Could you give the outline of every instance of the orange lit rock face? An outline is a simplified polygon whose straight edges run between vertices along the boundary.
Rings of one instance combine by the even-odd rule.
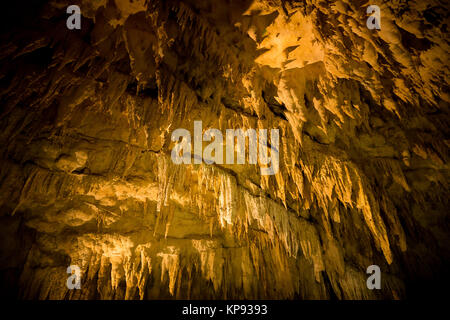
[[[395,299],[427,294],[442,281],[449,262],[448,211],[448,115],[449,89],[447,12],[436,0],[381,4],[381,31],[367,29],[366,3],[362,1],[253,1],[149,1],[76,1],[84,15],[80,32],[65,28],[65,2],[56,0],[33,6],[19,24],[22,7],[9,15],[16,24],[2,29],[0,113],[1,164],[0,171],[1,234],[0,269],[3,296],[45,299],[265,298],[338,299]],[[274,176],[261,176],[259,165],[173,165],[171,133],[178,128],[192,129],[195,120],[202,120],[204,129],[280,129],[280,171]],[[376,264],[382,271],[382,290],[368,290],[366,267]],[[78,265],[82,273],[81,290],[67,290],[67,266]]]

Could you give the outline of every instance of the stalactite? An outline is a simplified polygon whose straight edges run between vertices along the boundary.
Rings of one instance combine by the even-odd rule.
[[[0,276],[7,275],[7,269],[15,270],[19,297],[45,299],[153,299],[158,298],[303,299],[395,299],[407,297],[411,279],[417,275],[438,284],[449,260],[447,220],[448,196],[448,68],[444,62],[448,48],[442,16],[431,23],[424,12],[443,9],[436,0],[428,10],[415,0],[400,15],[395,4],[383,3],[383,29],[373,32],[366,27],[364,10],[352,1],[337,1],[327,4],[317,0],[283,2],[259,0],[232,4],[226,1],[80,1],[85,28],[77,33],[61,28],[60,2],[50,1],[42,8],[39,29],[31,20],[16,34],[2,34],[0,99],[1,155],[0,181],[1,233],[12,235],[0,249],[8,264],[0,265]],[[195,120],[203,122],[203,133],[208,129],[280,129],[279,170],[275,175],[260,175],[261,163],[230,164],[174,164],[171,158],[172,132],[181,127],[191,132]],[[379,292],[366,289],[366,268],[374,263],[383,269],[383,288]],[[81,267],[83,290],[70,291],[65,284],[68,264]],[[24,241],[18,239],[10,221],[24,227]],[[12,254],[12,249],[21,247],[24,254]]]

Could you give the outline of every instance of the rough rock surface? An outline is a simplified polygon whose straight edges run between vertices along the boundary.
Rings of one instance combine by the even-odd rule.
[[[70,2],[81,6],[82,30],[67,30],[66,0],[32,1],[16,3],[2,22],[0,60],[0,275],[2,296],[36,299],[273,298],[328,299],[397,299],[430,294],[444,280],[449,264],[449,73],[448,4],[444,1],[374,1],[381,9],[381,31],[367,29],[367,0],[252,1],[86,0]],[[192,130],[194,120],[203,120],[203,128],[256,128],[280,128],[280,172],[273,176],[261,176],[258,165],[174,165],[171,160],[171,134],[176,127]],[[366,267],[379,264],[382,274],[382,290],[366,289]],[[82,272],[82,290],[67,290],[67,266],[79,265]]]

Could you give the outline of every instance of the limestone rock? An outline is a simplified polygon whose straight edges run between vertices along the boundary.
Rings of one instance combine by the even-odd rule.
[[[442,1],[381,1],[381,30],[367,29],[366,1],[331,1],[121,0],[71,1],[82,10],[82,30],[66,29],[66,1],[50,0],[10,9],[0,35],[0,157],[0,275],[2,296],[30,299],[365,299],[396,299],[429,295],[444,282],[449,265],[449,70],[448,11]],[[262,176],[258,164],[173,164],[171,133],[178,128],[192,129],[196,120],[202,120],[204,129],[280,129],[280,171],[273,176]],[[368,290],[366,268],[375,263],[382,271],[382,290]],[[81,290],[69,290],[66,285],[68,265],[78,265],[82,273]]]

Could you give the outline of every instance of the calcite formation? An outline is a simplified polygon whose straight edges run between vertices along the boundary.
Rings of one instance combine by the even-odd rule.
[[[25,299],[399,299],[432,295],[446,281],[449,264],[449,73],[448,3],[444,1],[333,1],[123,0],[18,1],[4,15],[1,31],[0,70],[0,264],[1,296]],[[202,121],[204,129],[279,129],[279,171],[273,175],[261,175],[259,164],[173,164],[171,133],[178,128],[193,128],[195,121]],[[66,7],[77,4],[81,10],[81,30],[68,30]],[[366,8],[371,4],[380,6],[382,29],[368,29]],[[377,264],[381,271],[381,289],[368,290],[366,268]],[[68,265],[80,266],[81,289],[70,290],[66,284]]]

